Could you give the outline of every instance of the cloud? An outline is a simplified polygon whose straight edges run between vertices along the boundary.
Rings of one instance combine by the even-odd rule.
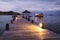
[[[35,10],[40,11],[49,11],[56,10],[60,10],[60,1],[58,0],[0,0],[0,11],[10,11],[8,10],[19,11],[17,12],[21,11],[26,10],[26,9],[32,11],[37,11]]]
[[[9,11],[13,9],[14,9],[14,5],[11,4],[7,2],[1,2],[0,0],[0,11]]]

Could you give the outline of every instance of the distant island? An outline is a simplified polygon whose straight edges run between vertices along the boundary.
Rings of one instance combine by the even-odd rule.
[[[11,11],[6,12],[0,11],[0,15],[20,15],[20,13]]]

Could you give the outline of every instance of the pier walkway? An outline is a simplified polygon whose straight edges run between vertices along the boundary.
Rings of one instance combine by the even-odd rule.
[[[49,30],[40,28],[40,27],[29,22],[25,19],[24,19],[20,16],[18,16],[12,25],[11,23],[10,26],[10,30],[9,31],[5,31],[1,37],[0,40],[60,40],[60,35],[57,34]]]

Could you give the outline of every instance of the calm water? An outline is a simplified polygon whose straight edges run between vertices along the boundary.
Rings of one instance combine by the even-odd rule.
[[[50,30],[59,34],[60,34],[60,16],[45,16],[44,18],[45,28],[49,29]]]
[[[0,35],[4,32],[5,28],[5,25],[8,23],[10,23],[10,21],[12,18],[12,16],[10,15],[6,16],[8,15],[0,15]]]
[[[44,19],[45,27],[45,28],[57,33],[60,34],[60,16],[44,16],[43,21]],[[10,23],[10,21],[12,18],[12,16],[10,14],[9,16],[5,15],[0,15],[0,36],[5,30],[5,25],[8,23]],[[36,24],[37,23],[40,22],[35,20]]]

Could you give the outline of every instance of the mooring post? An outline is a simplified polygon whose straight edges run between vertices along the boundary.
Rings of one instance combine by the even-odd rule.
[[[13,15],[12,18],[14,17]]]
[[[11,24],[13,24],[13,20],[11,20]]]
[[[16,17],[14,15],[13,20],[14,21]]]
[[[39,24],[40,28],[44,28],[44,26],[45,26],[43,22]]]
[[[45,27],[44,20],[43,21],[44,16],[43,15],[41,19],[42,23],[42,28],[44,28]]]
[[[30,21],[30,17],[28,17],[28,21]]]
[[[45,26],[43,18],[43,16],[41,16],[40,21],[41,19],[40,23],[41,22],[40,24],[41,28],[44,28]]]
[[[42,23],[42,28],[44,28],[44,23]]]
[[[35,23],[33,22],[35,21],[31,20],[32,23]]]
[[[24,18],[24,16],[21,17]]]
[[[27,15],[26,18],[27,20]]]
[[[6,24],[6,30],[9,30],[9,24]]]

